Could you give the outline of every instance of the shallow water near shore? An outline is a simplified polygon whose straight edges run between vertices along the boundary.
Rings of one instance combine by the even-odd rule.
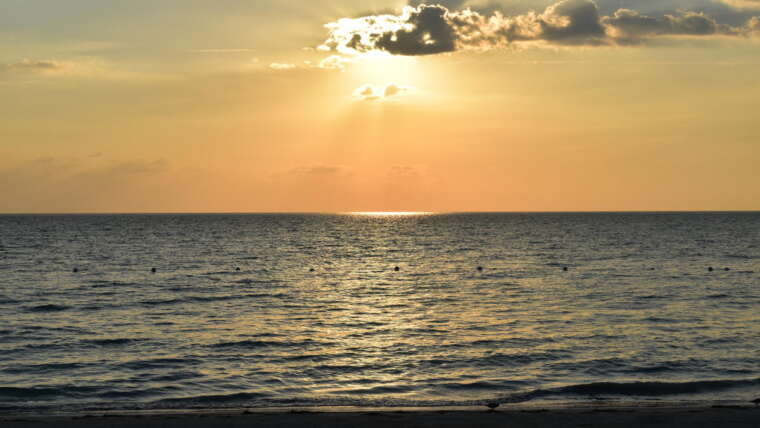
[[[330,406],[419,407],[566,401],[679,403],[692,402],[745,402],[760,395],[760,213],[602,213],[598,214],[294,215],[101,215],[0,216],[0,411]]]

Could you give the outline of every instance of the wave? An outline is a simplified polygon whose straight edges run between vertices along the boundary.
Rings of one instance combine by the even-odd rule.
[[[0,369],[3,373],[18,374],[30,374],[37,375],[44,373],[55,371],[63,371],[80,369],[89,365],[85,363],[42,363],[44,364],[21,365]]]
[[[482,405],[487,402],[497,402],[503,404],[516,404],[549,398],[582,399],[628,398],[632,401],[650,398],[677,398],[683,402],[683,396],[714,393],[741,388],[757,388],[760,384],[760,378],[752,379],[706,380],[686,382],[599,382],[517,392],[491,399],[463,400],[413,400],[400,397],[415,389],[410,385],[383,385],[335,391],[342,395],[319,397],[275,397],[264,391],[231,391],[227,393],[172,397],[179,389],[173,386],[142,389],[119,389],[112,385],[108,388],[95,386],[74,386],[68,385],[21,387],[0,387],[0,408],[14,408],[19,403],[23,403],[26,409],[65,398],[79,399],[89,409],[95,408],[104,410],[119,409],[127,404],[119,400],[109,403],[102,399],[144,398],[164,395],[169,397],[130,405],[146,409],[172,409],[244,407],[314,407],[337,406],[376,407],[441,407]],[[477,382],[458,384],[449,383],[444,385],[447,390],[477,390],[502,389],[521,384],[506,385],[501,382]],[[182,378],[189,378],[198,375],[193,372],[183,374]]]
[[[722,380],[708,380],[685,382],[634,382],[630,383],[602,382],[573,385],[555,388],[541,389],[509,395],[498,400],[502,403],[520,403],[553,396],[585,396],[589,397],[606,396],[653,397],[688,395],[711,393],[734,389],[760,386],[760,378],[754,379]]]
[[[125,338],[109,338],[107,339],[95,339],[84,341],[87,343],[99,346],[116,346],[129,344],[134,342],[139,341],[139,339]]]
[[[743,254],[727,254],[723,257],[737,259],[751,260],[756,258],[755,256]]]
[[[295,342],[291,341],[277,341],[255,340],[243,340],[239,341],[220,342],[209,346],[212,348],[218,349],[237,348],[243,348],[247,349],[267,347],[284,347],[288,348],[295,347],[297,348],[302,347],[310,347],[324,345],[329,345],[329,343],[315,341],[313,340],[307,340]]]
[[[49,399],[61,397],[73,397],[95,393],[101,388],[95,387],[74,386],[68,385],[66,386],[50,387],[38,386],[24,388],[22,387],[0,387],[0,399],[4,401],[23,401],[39,399]]]
[[[188,397],[162,399],[153,403],[151,407],[182,407],[195,404],[209,405],[217,403],[244,402],[249,402],[266,396],[265,394],[250,392],[242,392],[238,393],[211,395],[204,395]]]
[[[200,359],[187,357],[189,358],[157,358],[151,359],[133,360],[121,363],[116,367],[132,370],[149,370],[185,367],[192,364],[194,366],[200,364],[201,360]]]
[[[277,299],[286,299],[289,295],[282,293],[271,294],[263,293],[252,293],[250,294],[240,294],[232,295],[212,296],[194,295],[175,298],[147,300],[139,301],[137,305],[153,306],[173,305],[191,303],[204,303],[224,301],[262,298]]]
[[[34,306],[26,308],[30,312],[57,312],[64,311],[70,309],[70,307],[62,305],[48,304],[43,305]]]
[[[19,303],[18,301],[9,297],[4,295],[0,295],[0,305],[7,305]]]
[[[346,395],[331,397],[293,398],[274,398],[263,393],[248,392],[165,399],[152,403],[151,407],[167,405],[178,406],[222,406],[243,404],[247,406],[281,406],[286,407],[311,406],[315,407],[328,406],[387,407],[428,407],[481,405],[486,402],[496,401],[503,404],[517,404],[545,398],[558,397],[572,398],[591,397],[595,399],[606,396],[637,398],[675,396],[718,392],[738,388],[756,387],[760,385],[760,378],[755,379],[721,380],[710,380],[686,382],[637,382],[629,383],[607,382],[581,384],[513,393],[493,400],[409,400],[392,396],[407,393],[413,388],[405,385],[388,385],[339,391]],[[478,389],[503,388],[502,383],[480,382],[461,384],[462,389]],[[386,397],[380,398],[364,397],[363,396],[380,395]],[[447,388],[452,388],[453,384],[446,384]]]

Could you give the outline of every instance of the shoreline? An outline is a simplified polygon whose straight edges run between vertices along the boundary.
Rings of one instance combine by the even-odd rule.
[[[760,427],[760,408],[748,402],[746,405],[672,406],[593,405],[568,407],[536,406],[504,406],[492,412],[482,407],[428,408],[376,408],[338,407],[203,409],[188,409],[145,411],[100,411],[38,416],[26,414],[8,415],[0,414],[0,425],[7,428],[55,427],[72,428],[144,428],[148,426],[187,428],[262,426],[293,427],[347,427],[351,426],[372,427],[394,426],[421,427],[507,426],[515,428],[530,427],[688,427]]]

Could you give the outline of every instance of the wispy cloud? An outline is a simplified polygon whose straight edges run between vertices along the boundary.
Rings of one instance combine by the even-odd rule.
[[[243,48],[209,48],[205,49],[193,49],[189,52],[198,53],[217,53],[221,54],[230,53],[246,53],[255,52],[255,49]]]
[[[297,68],[298,67],[294,64],[286,63],[271,63],[269,67],[274,70],[282,71],[285,70],[292,70]]]
[[[349,58],[338,55],[332,55],[319,62],[318,68],[330,70],[342,70],[346,68],[346,66],[352,62]]]
[[[7,80],[21,80],[25,81],[58,78],[79,78],[133,80],[156,78],[156,75],[112,68],[108,63],[96,58],[88,58],[83,60],[35,59],[26,59],[4,64],[0,63],[0,79]]]
[[[291,171],[296,174],[315,175],[329,175],[336,174],[341,172],[341,168],[334,166],[311,166],[307,167],[300,167]]]
[[[25,73],[30,73],[53,72],[62,71],[67,68],[67,64],[53,60],[39,60],[23,59],[21,61],[0,66],[0,68],[10,71]]]

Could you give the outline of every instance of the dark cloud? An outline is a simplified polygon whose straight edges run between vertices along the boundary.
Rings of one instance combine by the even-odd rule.
[[[606,33],[601,21],[601,17],[597,6],[593,1],[585,0],[565,0],[549,7],[539,19],[541,27],[539,38],[549,41],[557,41],[565,43],[594,44],[602,43]]]
[[[346,55],[374,51],[383,51],[396,55],[431,55],[466,49],[492,49],[518,43],[539,43],[547,45],[582,45],[591,46],[639,43],[649,38],[673,36],[707,37],[716,35],[727,36],[751,35],[756,33],[757,19],[752,20],[740,27],[720,23],[706,13],[685,11],[653,17],[628,9],[620,9],[609,16],[603,16],[593,0],[562,0],[546,8],[542,13],[532,12],[510,16],[497,11],[485,14],[469,9],[457,10],[441,5],[420,4],[416,7],[408,6],[398,15],[379,15],[350,19],[344,19],[328,24],[329,36],[321,48],[325,50],[335,50]],[[461,6],[467,2],[447,2],[450,6]]]
[[[375,43],[376,48],[397,55],[428,55],[454,51],[456,47],[456,34],[447,17],[448,11],[445,7],[437,5],[433,6],[422,5],[410,13],[405,24],[409,27],[380,34]]]
[[[716,20],[703,13],[691,12],[686,11],[677,16],[671,15],[666,15],[662,17],[652,17],[643,15],[635,11],[626,9],[620,9],[612,16],[603,18],[603,22],[608,28],[611,36],[624,40],[636,40],[648,37],[670,35],[706,36],[713,35],[739,35],[743,30],[726,25],[718,24]]]

